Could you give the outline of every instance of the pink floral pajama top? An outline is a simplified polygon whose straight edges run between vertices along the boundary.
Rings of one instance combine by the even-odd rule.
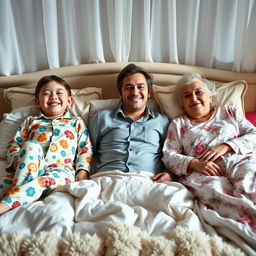
[[[185,115],[172,120],[169,126],[166,139],[163,148],[163,161],[169,171],[181,177],[179,181],[189,188],[200,201],[209,208],[213,209],[218,212],[221,216],[234,219],[238,222],[245,224],[247,228],[251,228],[255,233],[256,229],[256,128],[240,113],[232,107],[228,106],[219,106],[215,110],[211,118],[205,122],[197,123],[190,121]],[[200,158],[204,151],[209,148],[223,143],[228,143],[232,148],[234,152],[229,152],[214,161],[218,164],[225,173],[225,176],[207,176],[195,171],[187,171],[187,167],[190,161],[194,158]]]
[[[170,171],[179,176],[187,174],[187,167],[190,161],[194,158],[200,158],[200,157],[206,149],[220,144],[225,142],[225,143],[230,145],[236,154],[244,155],[249,153],[256,152],[256,129],[242,114],[237,112],[237,110],[229,106],[220,106],[215,111],[212,116],[208,121],[201,123],[194,123],[188,119],[185,115],[172,120],[169,127],[163,149],[163,160],[166,166]]]

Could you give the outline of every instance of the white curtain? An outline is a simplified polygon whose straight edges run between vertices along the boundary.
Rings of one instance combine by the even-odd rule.
[[[256,0],[250,0],[0,0],[0,74],[7,75],[25,73],[45,69],[85,63],[90,63],[120,61],[141,61],[174,63],[196,65],[234,71],[256,72]]]

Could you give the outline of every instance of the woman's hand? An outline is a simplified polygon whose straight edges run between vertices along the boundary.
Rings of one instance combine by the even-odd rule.
[[[173,174],[170,172],[161,172],[157,174],[152,177],[151,179],[156,182],[172,181],[173,179]]]
[[[202,156],[200,158],[201,161],[214,161],[219,157],[227,153],[228,152],[232,151],[232,148],[227,144],[224,143],[210,148],[208,150],[204,152]]]
[[[77,174],[75,178],[75,181],[85,180],[89,179],[89,172],[83,169],[79,169]]]
[[[208,176],[224,176],[225,174],[222,170],[217,164],[212,161],[202,161],[198,159],[195,158],[191,160],[188,166],[189,171],[190,170],[193,170]]]

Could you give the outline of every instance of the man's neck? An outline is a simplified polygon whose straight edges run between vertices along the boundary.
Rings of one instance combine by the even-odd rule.
[[[129,117],[134,121],[136,121],[145,116],[146,110],[145,108],[144,110],[134,111],[130,111],[126,110],[126,112],[124,109],[124,114]]]

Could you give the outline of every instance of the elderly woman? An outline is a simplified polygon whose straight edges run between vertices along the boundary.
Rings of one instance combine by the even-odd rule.
[[[256,154],[256,129],[250,122],[245,119],[244,115],[231,106],[215,106],[214,101],[214,84],[203,78],[197,73],[192,73],[183,76],[178,82],[175,90],[176,98],[185,111],[184,115],[173,120],[170,124],[163,149],[163,161],[168,169],[173,173],[181,177],[180,181],[194,192],[195,196],[199,198],[202,203],[215,210],[222,216],[231,218],[247,225],[256,232]]]

